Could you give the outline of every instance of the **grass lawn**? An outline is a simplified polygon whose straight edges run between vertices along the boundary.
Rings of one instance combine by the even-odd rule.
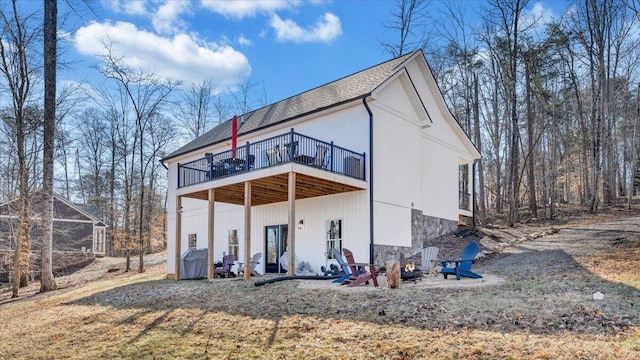
[[[599,236],[592,250],[574,253],[569,249],[581,235],[577,229],[512,246],[513,250],[479,265],[477,271],[502,279],[496,282],[466,279],[459,282],[428,279],[419,284],[405,283],[398,289],[364,287],[348,290],[320,281],[285,281],[258,287],[242,280],[180,281],[166,280],[163,265],[152,266],[143,274],[118,274],[48,293],[32,295],[0,305],[0,359],[104,359],[125,358],[148,359],[160,358],[217,359],[447,359],[461,358],[510,359],[640,359],[640,232],[627,230],[622,247],[617,230],[595,229],[612,233]],[[594,291],[603,291],[606,299],[599,301],[591,299]]]

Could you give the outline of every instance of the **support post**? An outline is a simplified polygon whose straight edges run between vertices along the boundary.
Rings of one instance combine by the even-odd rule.
[[[334,143],[335,142],[331,141],[330,146],[330,171],[333,172],[334,168]]]
[[[246,181],[245,184],[244,205],[245,209],[245,227],[244,236],[245,240],[244,247],[244,280],[250,280],[251,272],[250,273],[251,259],[251,204],[252,200],[251,199],[252,185],[250,181]]]
[[[249,171],[250,169],[250,160],[249,162],[250,156],[250,142],[248,141],[246,142],[245,153],[245,160],[244,169],[245,171]]]
[[[296,173],[292,171],[293,172],[289,172],[288,179],[288,250],[289,262],[288,275],[295,276],[295,269],[296,265],[295,260],[295,231],[296,227],[295,216],[296,183]]]
[[[213,279],[215,274],[214,271],[214,235],[215,231],[214,227],[215,213],[215,189],[209,189],[208,194],[208,259],[208,279]]]
[[[180,264],[181,260],[181,224],[182,204],[182,200],[181,196],[176,196],[176,222],[175,245],[175,272],[176,280],[181,280],[181,268]]]

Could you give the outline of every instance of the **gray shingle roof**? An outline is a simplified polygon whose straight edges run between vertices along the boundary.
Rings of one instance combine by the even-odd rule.
[[[238,135],[240,136],[257,130],[288,121],[319,111],[361,98],[370,93],[396,73],[405,60],[415,53],[410,53],[374,66],[356,73],[315,88],[259,109],[250,112],[239,117],[243,119],[242,125],[239,124]],[[224,122],[165,157],[162,161],[214,144],[230,139],[231,131],[231,119]]]

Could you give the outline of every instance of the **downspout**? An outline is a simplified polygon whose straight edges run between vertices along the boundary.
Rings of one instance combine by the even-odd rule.
[[[373,114],[370,108],[367,103],[366,98],[372,94],[367,94],[363,96],[363,104],[367,111],[369,115],[369,185],[369,204],[370,202],[369,211],[370,220],[369,225],[370,234],[369,255],[369,263],[374,265],[374,213],[373,180],[374,180],[373,175]]]
[[[478,159],[475,159],[472,166],[472,193],[473,197],[472,208],[472,226],[475,227],[476,225],[476,179],[477,163]]]
[[[169,170],[168,168],[162,160],[159,160],[159,161],[163,167],[167,170]]]

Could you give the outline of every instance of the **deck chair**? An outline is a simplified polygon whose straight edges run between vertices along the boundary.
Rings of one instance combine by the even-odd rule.
[[[421,266],[422,270],[427,272],[428,275],[436,274],[437,268],[436,270],[437,257],[440,250],[436,247],[427,247],[422,250],[422,262]]]
[[[318,145],[316,148],[316,152],[313,164],[312,165],[319,168],[325,168],[326,156],[328,149],[326,146],[322,145]]]
[[[282,157],[283,157],[283,162],[288,162],[292,160],[293,159],[295,159],[298,154],[298,141],[294,141],[294,142],[290,144],[288,143],[283,146],[285,146],[285,150]]]
[[[255,155],[251,154],[247,156],[248,161],[245,165],[245,170],[251,170],[254,168],[255,162]]]
[[[349,276],[340,283],[342,285],[347,285],[356,280],[359,274],[363,273],[362,272],[355,263],[353,254],[349,249],[343,248],[343,252],[346,260],[345,264],[349,270]]]
[[[222,265],[220,268],[215,268],[214,271],[214,278],[216,274],[220,275],[220,277],[229,278],[231,273],[231,268],[234,264],[235,260],[236,260],[234,255],[231,254],[223,256]]]
[[[346,285],[352,287],[363,284],[368,284],[369,280],[372,280],[374,287],[378,287],[377,275],[375,271],[375,267],[373,264],[363,263],[356,263],[354,260],[353,253],[349,250],[343,247],[343,252],[347,260],[347,264],[350,268],[352,275],[346,280],[341,283],[341,285]],[[369,267],[369,271],[366,270],[366,267]]]
[[[478,278],[482,278],[482,276],[471,271],[471,266],[479,250],[479,246],[476,242],[472,242],[464,248],[462,257],[459,259],[454,259],[441,261],[442,267],[441,272],[446,280],[448,275],[456,275],[456,280],[460,280],[461,277]],[[449,267],[449,264],[454,264],[454,267]]]
[[[259,263],[262,256],[262,254],[261,252],[253,255],[250,266],[250,272],[252,276],[261,276],[261,274],[257,272],[256,268]]]
[[[252,258],[250,264],[250,272],[251,276],[262,276],[261,274],[257,272],[256,268],[259,263],[262,256],[262,253],[257,253],[252,256]],[[244,272],[244,262],[238,262],[237,267],[238,265],[238,276],[245,273]]]
[[[280,147],[274,147],[274,148],[267,150],[267,155],[269,166],[272,166],[278,164],[282,162],[281,152],[279,148]]]
[[[349,266],[340,253],[340,252],[337,248],[333,248],[333,255],[336,260],[340,266],[344,274],[343,276],[332,281],[335,283],[341,283],[351,277],[351,270]]]

